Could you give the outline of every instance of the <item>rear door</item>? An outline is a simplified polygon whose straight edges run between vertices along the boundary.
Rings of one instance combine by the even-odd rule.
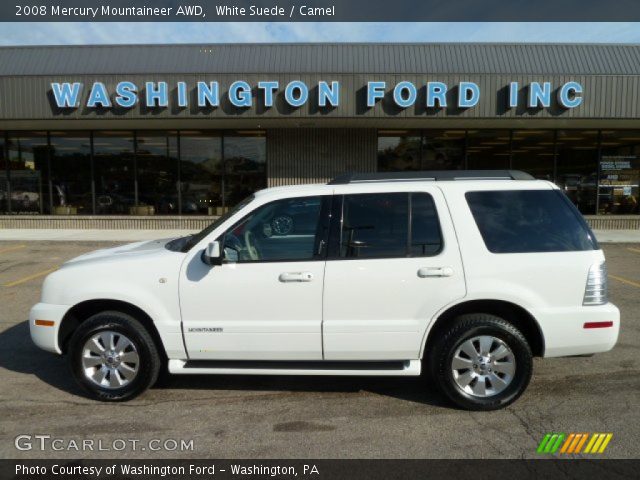
[[[455,234],[442,192],[435,186],[420,186],[419,190],[376,193],[364,192],[334,196],[329,255],[325,270],[325,286],[323,300],[323,340],[324,358],[328,360],[406,360],[419,358],[421,343],[428,323],[440,309],[465,295],[464,273]]]

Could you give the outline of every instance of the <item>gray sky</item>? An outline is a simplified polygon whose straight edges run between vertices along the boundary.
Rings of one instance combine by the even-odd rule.
[[[218,43],[241,42],[453,42],[457,41],[480,42],[555,42],[640,43],[640,23],[557,23],[0,23],[0,45],[89,44],[138,43]]]

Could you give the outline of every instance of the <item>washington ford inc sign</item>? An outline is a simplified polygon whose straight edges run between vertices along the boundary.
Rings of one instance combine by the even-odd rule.
[[[61,109],[73,109],[81,107],[109,109],[114,107],[133,108],[139,103],[148,108],[163,108],[169,106],[170,99],[179,107],[186,107],[195,100],[199,108],[220,107],[221,91],[218,81],[198,81],[194,86],[180,80],[172,85],[162,81],[138,83],[122,81],[110,89],[100,81],[87,86],[80,82],[51,83],[51,90],[56,106]],[[463,109],[473,108],[479,103],[482,93],[480,88],[475,82],[465,81],[453,85],[431,80],[420,86],[405,80],[389,86],[385,81],[368,81],[366,87],[366,106],[370,108],[388,95],[398,108],[409,108],[417,103],[420,89],[424,89],[424,107],[433,108],[457,107]],[[341,99],[341,84],[337,81],[320,81],[312,86],[298,79],[282,85],[277,81],[261,81],[254,85],[238,79],[229,85],[226,95],[231,105],[240,109],[253,107],[259,98],[263,107],[272,107],[277,94],[283,94],[285,102],[293,108],[302,107],[310,101],[310,91],[317,88],[317,95],[313,95],[318,107],[339,107]],[[507,107],[514,108],[526,101],[527,108],[543,108],[550,107],[554,99],[560,107],[567,109],[578,107],[582,102],[583,86],[578,82],[571,81],[554,87],[550,82],[532,82],[525,84],[510,82],[507,86]],[[257,95],[251,94],[255,88]]]

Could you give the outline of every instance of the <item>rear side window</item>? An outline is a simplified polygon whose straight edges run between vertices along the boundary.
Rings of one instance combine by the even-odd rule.
[[[589,228],[584,220],[571,204],[563,198],[562,194],[553,190],[513,190],[511,191],[488,191],[466,192],[466,198],[474,218],[488,250],[494,253],[519,253],[581,251],[597,249],[597,244]]]
[[[436,255],[442,248],[442,238],[437,214],[433,199],[429,194],[420,192],[412,193],[402,192],[395,193],[357,194],[344,196],[342,208],[342,224],[340,232],[340,240],[339,257],[344,258],[373,258],[423,256]]]

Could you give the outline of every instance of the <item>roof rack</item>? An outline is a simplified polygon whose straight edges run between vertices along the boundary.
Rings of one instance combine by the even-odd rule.
[[[336,185],[358,183],[393,182],[436,181],[477,180],[535,180],[535,178],[528,173],[517,170],[443,170],[441,171],[419,171],[397,172],[359,173],[350,173],[339,175],[328,182],[328,185]]]

